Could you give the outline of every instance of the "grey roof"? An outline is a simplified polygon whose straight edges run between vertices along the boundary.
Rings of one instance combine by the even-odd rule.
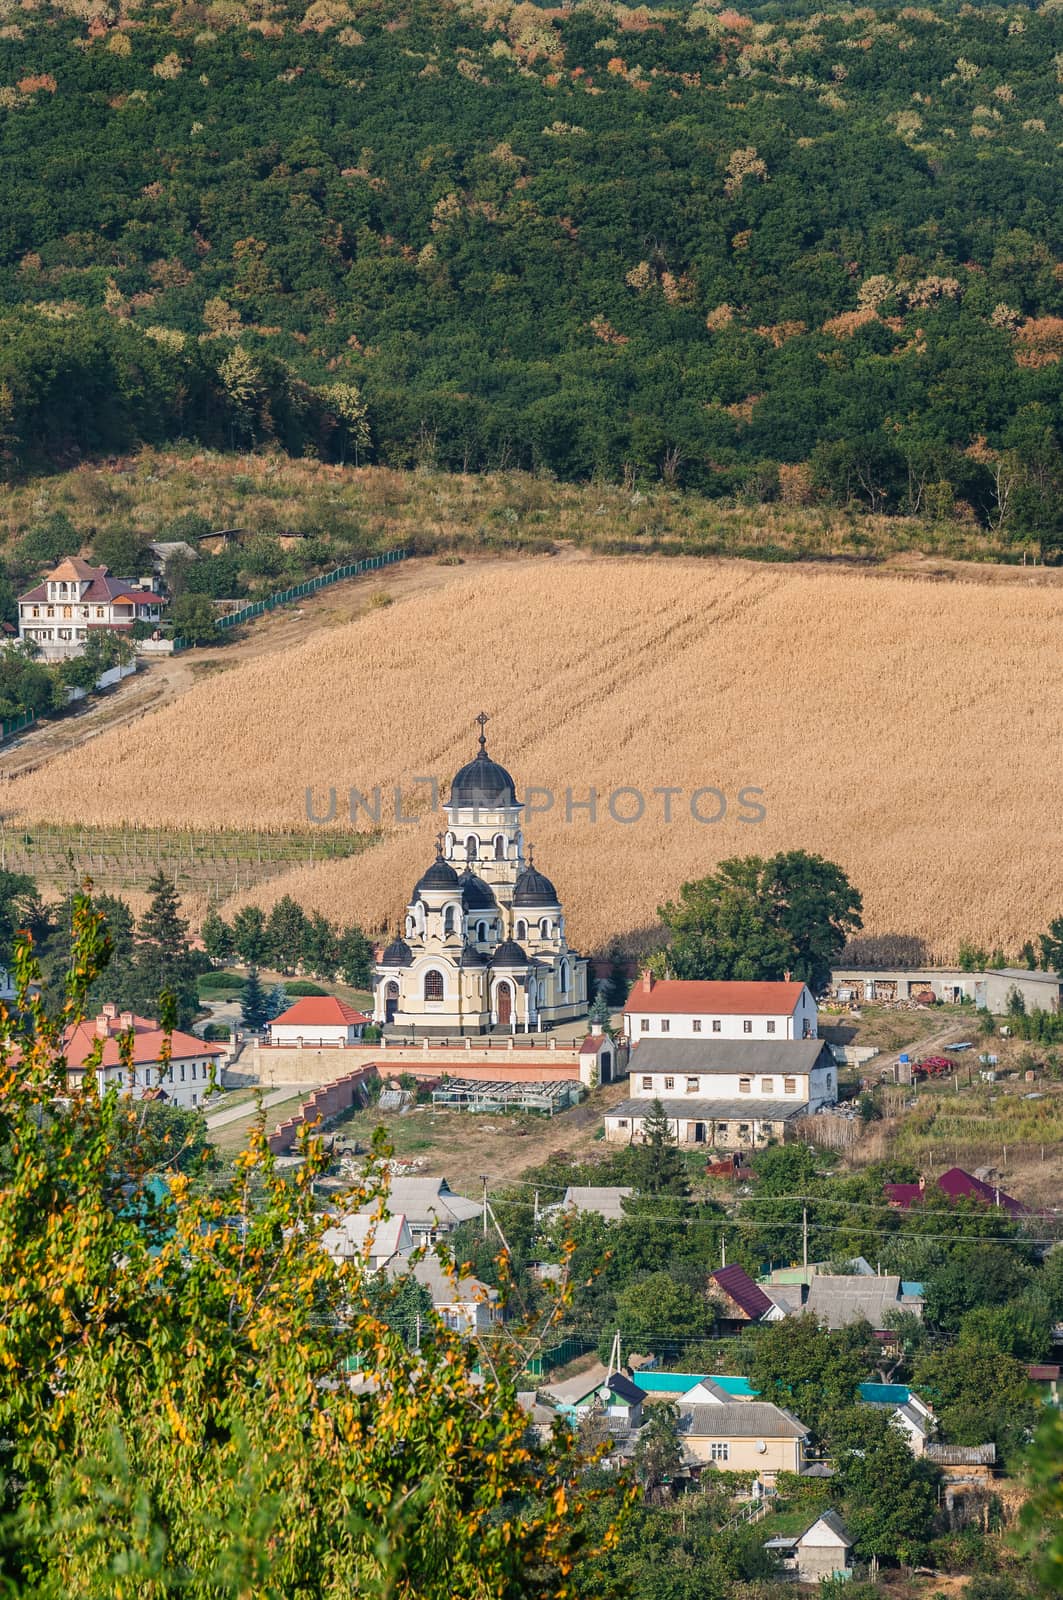
[[[594,1212],[609,1221],[620,1221],[624,1216],[621,1201],[635,1193],[631,1186],[569,1186],[565,1192],[562,1203],[563,1210],[571,1208],[581,1212]]]
[[[804,1438],[809,1430],[790,1413],[769,1402],[757,1401],[740,1401],[727,1404],[707,1404],[684,1408],[680,1405],[680,1430],[688,1436],[717,1439],[736,1438]]]
[[[498,1292],[473,1276],[454,1278],[444,1267],[438,1256],[430,1252],[411,1266],[408,1260],[394,1257],[387,1264],[386,1270],[391,1278],[406,1276],[407,1271],[430,1293],[434,1307],[491,1302],[498,1300]]]
[[[575,1404],[605,1385],[609,1375],[608,1369],[601,1361],[595,1361],[587,1369],[568,1378],[541,1386],[540,1392],[560,1404]]]
[[[773,1304],[786,1314],[794,1314],[802,1310],[802,1285],[793,1285],[779,1286],[767,1284],[761,1284],[764,1293]]]
[[[813,1529],[822,1523],[841,1539],[847,1546],[851,1547],[853,1542],[848,1530],[839,1513],[832,1508],[829,1509],[814,1517],[804,1529],[798,1537],[798,1542],[804,1539]]]
[[[528,957],[523,948],[515,941],[511,939],[506,939],[498,946],[491,956],[491,966],[515,968],[528,966]]]
[[[387,1198],[387,1210],[393,1214],[404,1214],[411,1226],[423,1226],[435,1223],[446,1225],[467,1221],[481,1214],[481,1205],[463,1196],[452,1193],[444,1180],[435,1178],[397,1177],[392,1179]],[[375,1210],[378,1202],[370,1201],[362,1210]]]
[[[924,1438],[932,1431],[933,1424],[932,1419],[927,1418],[910,1405],[907,1404],[892,1408],[893,1415],[903,1415]]]
[[[865,1319],[876,1329],[884,1328],[886,1314],[901,1308],[901,1281],[899,1276],[866,1277],[862,1276],[840,1276],[816,1274],[812,1278],[807,1299],[803,1309],[828,1328],[837,1329]]]
[[[515,882],[512,903],[515,908],[558,907],[559,902],[555,886],[546,876],[530,865],[520,873]]]
[[[490,759],[483,744],[476,757],[457,772],[452,782],[448,804],[452,806],[482,806],[492,809],[500,806],[509,807],[517,805],[514,780],[505,768]]]
[[[642,1038],[631,1051],[630,1072],[725,1073],[742,1073],[776,1075],[806,1074],[818,1066],[833,1067],[834,1063],[828,1044],[820,1039],[796,1040],[730,1040],[710,1037],[704,1039]]]
[[[454,868],[439,854],[419,880],[415,889],[415,895],[424,890],[436,890],[457,887],[459,882],[458,875]]]
[[[401,936],[397,936],[389,944],[382,954],[380,965],[387,967],[404,967],[412,963],[412,952],[409,946]]]
[[[986,969],[989,975],[1028,981],[1048,983],[1054,985],[1063,984],[1063,974],[1051,971],[1009,968],[1003,968],[993,969]]]
[[[462,892],[463,906],[465,910],[497,910],[498,903],[493,890],[486,881],[474,874],[470,869],[466,869],[459,881]]]
[[[704,1100],[692,1096],[679,1099],[665,1099],[661,1102],[667,1118],[723,1122],[758,1121],[785,1121],[808,1114],[808,1103],[804,1101],[783,1101],[751,1096],[738,1100]],[[649,1097],[642,1097],[623,1101],[609,1108],[604,1114],[607,1121],[619,1117],[644,1118],[649,1115],[653,1102]]]
[[[977,1446],[963,1446],[928,1443],[926,1447],[926,1459],[943,1466],[994,1465],[996,1460],[996,1444],[990,1443]]]

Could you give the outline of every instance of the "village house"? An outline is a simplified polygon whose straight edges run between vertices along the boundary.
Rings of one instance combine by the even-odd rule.
[[[360,1258],[372,1271],[384,1269],[397,1260],[407,1260],[414,1250],[413,1237],[406,1218],[402,1214],[379,1217],[364,1213],[352,1213],[342,1217],[322,1234],[322,1246],[338,1265]]]
[[[167,1034],[156,1021],[118,1010],[116,1005],[107,1003],[97,1017],[69,1027],[64,1034],[63,1046],[69,1083],[80,1086],[97,1049],[100,1057],[94,1068],[100,1094],[115,1085],[121,1094],[134,1099],[159,1099],[187,1108],[199,1107],[215,1086],[219,1059],[225,1055],[225,1046],[209,1043],[193,1035],[176,1030]],[[120,1040],[131,1033],[131,1055],[128,1066],[121,1056]],[[163,1052],[167,1042],[171,1053],[170,1062],[163,1064]]]
[[[82,653],[89,630],[104,628],[127,633],[136,622],[154,626],[160,621],[162,597],[135,580],[112,577],[104,564],[96,568],[78,557],[66,557],[46,577],[42,583],[19,597],[19,637],[36,644],[45,660],[59,660]]]
[[[723,1332],[736,1332],[749,1322],[770,1322],[782,1320],[785,1313],[759,1285],[737,1264],[716,1269],[709,1274],[709,1297],[716,1311],[717,1319]]]
[[[806,1584],[817,1584],[822,1580],[837,1577],[847,1578],[852,1576],[852,1540],[842,1519],[833,1509],[828,1509],[816,1517],[801,1533],[794,1535],[779,1535],[765,1541],[764,1548],[776,1556],[780,1564],[780,1575]]]
[[[779,1472],[801,1473],[804,1463],[804,1443],[809,1430],[789,1412],[768,1402],[753,1400],[739,1400],[729,1404],[717,1403],[688,1405],[685,1401],[680,1405],[679,1429],[686,1463],[693,1467],[713,1466],[722,1471],[755,1473],[769,1486]]]
[[[610,1222],[618,1222],[624,1219],[623,1201],[631,1197],[635,1191],[629,1186],[569,1186],[565,1192],[560,1209],[564,1211],[571,1210],[581,1213],[593,1213]]]
[[[667,1035],[682,1039],[698,1038],[803,1040],[818,1036],[816,1001],[805,984],[791,981],[703,981],[656,979],[648,971],[634,984],[624,1009],[624,1032],[632,1045],[647,1037]]]
[[[888,1337],[890,1319],[900,1312],[909,1312],[922,1317],[923,1299],[905,1293],[901,1278],[895,1275],[867,1276],[862,1274],[844,1275],[817,1274],[812,1277],[802,1312],[813,1317],[825,1328],[836,1330],[860,1321],[868,1322],[875,1334]]]
[[[451,1191],[445,1179],[421,1177],[394,1177],[391,1182],[387,1198],[388,1211],[393,1215],[401,1215],[406,1218],[415,1246],[432,1245],[459,1225],[481,1215],[481,1205]],[[379,1210],[379,1202],[371,1201],[361,1208],[363,1214],[371,1215]]]
[[[928,1443],[936,1430],[937,1423],[932,1409],[908,1385],[879,1383],[868,1381],[858,1385],[861,1401],[889,1413],[891,1421],[905,1437],[912,1454],[917,1458],[925,1456]]]
[[[881,1003],[915,1001],[953,1003],[969,1002],[1003,1016],[1014,993],[1020,996],[1027,1011],[1058,1012],[1063,1006],[1063,973],[1006,968],[967,972],[954,968],[893,969],[841,968],[832,972],[832,993],[842,1003]]]
[[[972,1200],[1007,1211],[1010,1216],[1018,1217],[1026,1214],[1026,1207],[999,1187],[955,1166],[939,1176],[931,1191],[951,1201]],[[926,1199],[927,1185],[925,1178],[920,1178],[917,1183],[891,1183],[884,1186],[885,1195],[890,1204],[902,1210],[907,1210]]]
[[[361,1039],[364,1027],[372,1019],[335,996],[300,998],[269,1024],[269,1042],[275,1046],[318,1047],[332,1045],[351,1045]]]
[[[638,1142],[653,1101],[660,1100],[677,1142],[727,1148],[752,1148],[769,1141],[785,1141],[789,1124],[823,1107],[837,1102],[837,1069],[829,1047],[814,1037],[803,1040],[644,1039],[631,1051],[629,1074],[633,1097],[613,1106],[605,1114],[606,1140],[619,1143]]]
[[[391,1261],[386,1269],[390,1277],[399,1277],[408,1273],[430,1293],[433,1308],[446,1327],[457,1333],[470,1336],[486,1333],[502,1319],[498,1291],[473,1276],[457,1276],[451,1273],[433,1252],[410,1265],[400,1257]]]

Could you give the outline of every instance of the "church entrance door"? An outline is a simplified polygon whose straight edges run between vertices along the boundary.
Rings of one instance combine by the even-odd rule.
[[[392,980],[387,985],[385,993],[385,1020],[388,1025],[392,1023],[398,1008],[399,996],[399,984]]]
[[[496,991],[497,1024],[502,1027],[510,1026],[512,1022],[512,992],[508,983],[500,983]]]

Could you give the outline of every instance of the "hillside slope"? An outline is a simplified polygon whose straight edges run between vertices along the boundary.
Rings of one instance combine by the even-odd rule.
[[[26,817],[103,822],[291,827],[306,823],[307,789],[320,815],[334,787],[341,826],[347,790],[382,788],[385,822],[396,783],[414,810],[427,791],[410,789],[414,775],[446,780],[475,747],[473,718],[482,706],[491,715],[490,748],[526,786],[552,789],[554,809],[528,822],[540,863],[562,890],[574,943],[591,948],[646,927],[661,900],[723,856],[803,846],[841,861],[865,895],[868,934],[922,938],[929,954],[951,955],[964,937],[1015,949],[1059,913],[1056,864],[1063,841],[1063,760],[1057,683],[1063,586],[947,584],[709,561],[539,558],[481,564],[271,656],[263,655],[200,683],[170,706],[5,786],[5,809]],[[289,890],[310,905],[378,927],[395,918],[431,852],[440,817],[423,815],[357,860],[298,870],[256,891],[263,902]],[[629,826],[609,818],[606,799],[617,788],[638,788],[646,798],[643,820]],[[689,795],[710,785],[724,791],[728,814],[714,825],[692,819]],[[738,790],[762,788],[765,821],[741,822]],[[596,823],[579,809],[565,822],[565,792],[582,801],[593,786],[601,796]],[[678,787],[670,824],[656,788]],[[698,809],[711,816],[720,802],[703,795]]]

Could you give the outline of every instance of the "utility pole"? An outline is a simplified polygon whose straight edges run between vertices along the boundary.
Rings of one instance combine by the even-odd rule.
[[[487,1175],[481,1175],[482,1191],[482,1237],[486,1241],[488,1234],[488,1179]]]
[[[540,1217],[539,1192],[537,1187],[534,1192],[533,1220],[536,1225],[539,1223]]]
[[[802,1253],[803,1275],[807,1281],[808,1261],[808,1227],[807,1206],[803,1206],[802,1213]]]
[[[721,1236],[721,1266],[725,1268],[727,1264],[726,1251],[726,1240],[725,1236]]]

